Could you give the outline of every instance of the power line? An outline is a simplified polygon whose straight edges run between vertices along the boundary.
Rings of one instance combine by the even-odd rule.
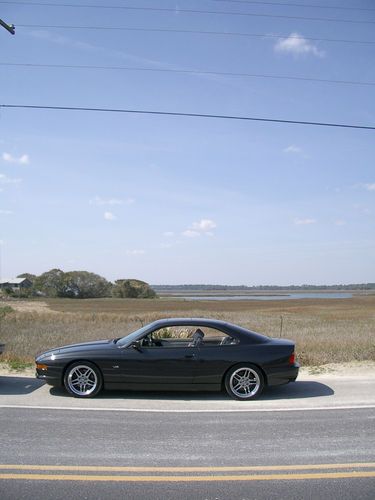
[[[337,22],[355,24],[375,24],[375,21],[359,20],[332,18],[328,18],[301,16],[293,16],[270,14],[266,14],[242,12],[220,11],[201,10],[189,9],[177,9],[158,7],[145,7],[125,6],[103,5],[81,4],[74,4],[62,3],[58,4],[35,2],[13,2],[0,0],[0,4],[25,5],[31,6],[54,7],[80,8],[87,9],[109,9],[135,11],[162,12],[195,14],[235,16],[256,17],[268,18],[301,20],[312,21]]]
[[[17,27],[30,28],[65,29],[76,29],[81,30],[85,29],[92,30],[108,30],[129,31],[172,33],[193,34],[197,34],[221,36],[226,36],[258,38],[267,38],[276,39],[291,38],[302,39],[312,41],[319,41],[339,43],[364,44],[375,44],[375,41],[356,40],[348,39],[336,39],[299,36],[276,34],[256,34],[252,33],[230,32],[196,30],[186,30],[162,28],[140,28],[107,26],[86,26],[58,25],[30,24],[17,24]]]
[[[354,129],[371,130],[375,130],[375,126],[370,126],[349,124],[322,122],[305,121],[284,119],[266,118],[248,116],[222,115],[197,113],[175,112],[144,110],[139,110],[115,108],[103,108],[81,107],[59,106],[30,105],[10,104],[0,104],[0,108],[17,109],[55,110],[60,111],[72,111],[95,112],[116,113],[165,116],[187,117],[204,118],[245,121],[266,122],[285,124],[293,124],[317,126]]]
[[[16,63],[4,62],[0,62],[0,66],[22,67],[41,68],[81,69],[104,70],[115,70],[147,72],[156,72],[175,73],[196,75],[217,76],[229,76],[253,78],[290,80],[297,81],[304,81],[322,83],[327,83],[348,85],[371,86],[375,86],[375,82],[325,79],[299,76],[273,75],[267,74],[245,73],[208,71],[181,69],[156,68],[140,67],[118,66],[81,65],[55,64]]]
[[[332,5],[312,4],[290,3],[269,1],[243,0],[210,0],[217,3],[226,3],[261,6],[269,6],[307,8],[336,10],[353,11],[361,11],[370,12],[375,11],[375,8],[355,7],[349,7],[338,5]],[[59,4],[55,4],[36,2],[12,2],[3,0],[5,1],[0,1],[0,3],[10,4],[9,3],[24,5],[41,5],[62,7],[67,6],[71,7],[94,8],[96,7],[101,8],[105,8],[105,6],[85,5]],[[121,6],[108,6],[108,8],[121,8]]]
[[[319,9],[331,9],[335,10],[358,11],[375,11],[375,9],[371,8],[353,7],[337,6],[331,6],[319,4],[308,4],[290,3],[278,2],[247,0],[210,0],[214,2],[226,3],[230,3],[254,5],[266,5],[290,7],[314,8]]]

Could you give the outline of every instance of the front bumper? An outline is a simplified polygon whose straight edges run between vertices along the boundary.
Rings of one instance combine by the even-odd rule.
[[[63,385],[61,368],[60,370],[56,367],[47,366],[49,367],[45,370],[43,370],[36,368],[36,372],[35,374],[36,378],[37,378],[44,381],[48,384],[54,386],[60,387]]]

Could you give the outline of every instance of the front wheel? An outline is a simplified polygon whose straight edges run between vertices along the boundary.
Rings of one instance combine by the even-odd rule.
[[[93,397],[99,393],[102,387],[102,376],[98,368],[94,364],[84,361],[86,362],[78,362],[74,363],[67,368],[64,378],[64,384],[67,391],[73,396],[79,398],[89,398]]]
[[[248,364],[244,365],[238,365],[229,370],[225,377],[225,387],[228,395],[237,400],[248,400],[257,398],[262,392],[264,388],[264,377],[260,369],[253,365]]]

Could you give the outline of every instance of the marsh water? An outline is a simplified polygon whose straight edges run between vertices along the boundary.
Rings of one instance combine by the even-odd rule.
[[[286,293],[271,295],[266,294],[252,295],[248,294],[240,295],[186,295],[182,296],[178,295],[179,298],[187,300],[196,300],[235,301],[259,300],[263,301],[286,300],[309,299],[343,299],[352,298],[352,294],[347,292],[327,293],[318,293],[310,292],[312,293],[305,292],[307,293]]]

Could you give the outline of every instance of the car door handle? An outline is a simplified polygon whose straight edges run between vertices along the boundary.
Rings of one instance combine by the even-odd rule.
[[[184,358],[188,359],[195,358],[195,354],[187,354],[189,355],[185,355]]]

